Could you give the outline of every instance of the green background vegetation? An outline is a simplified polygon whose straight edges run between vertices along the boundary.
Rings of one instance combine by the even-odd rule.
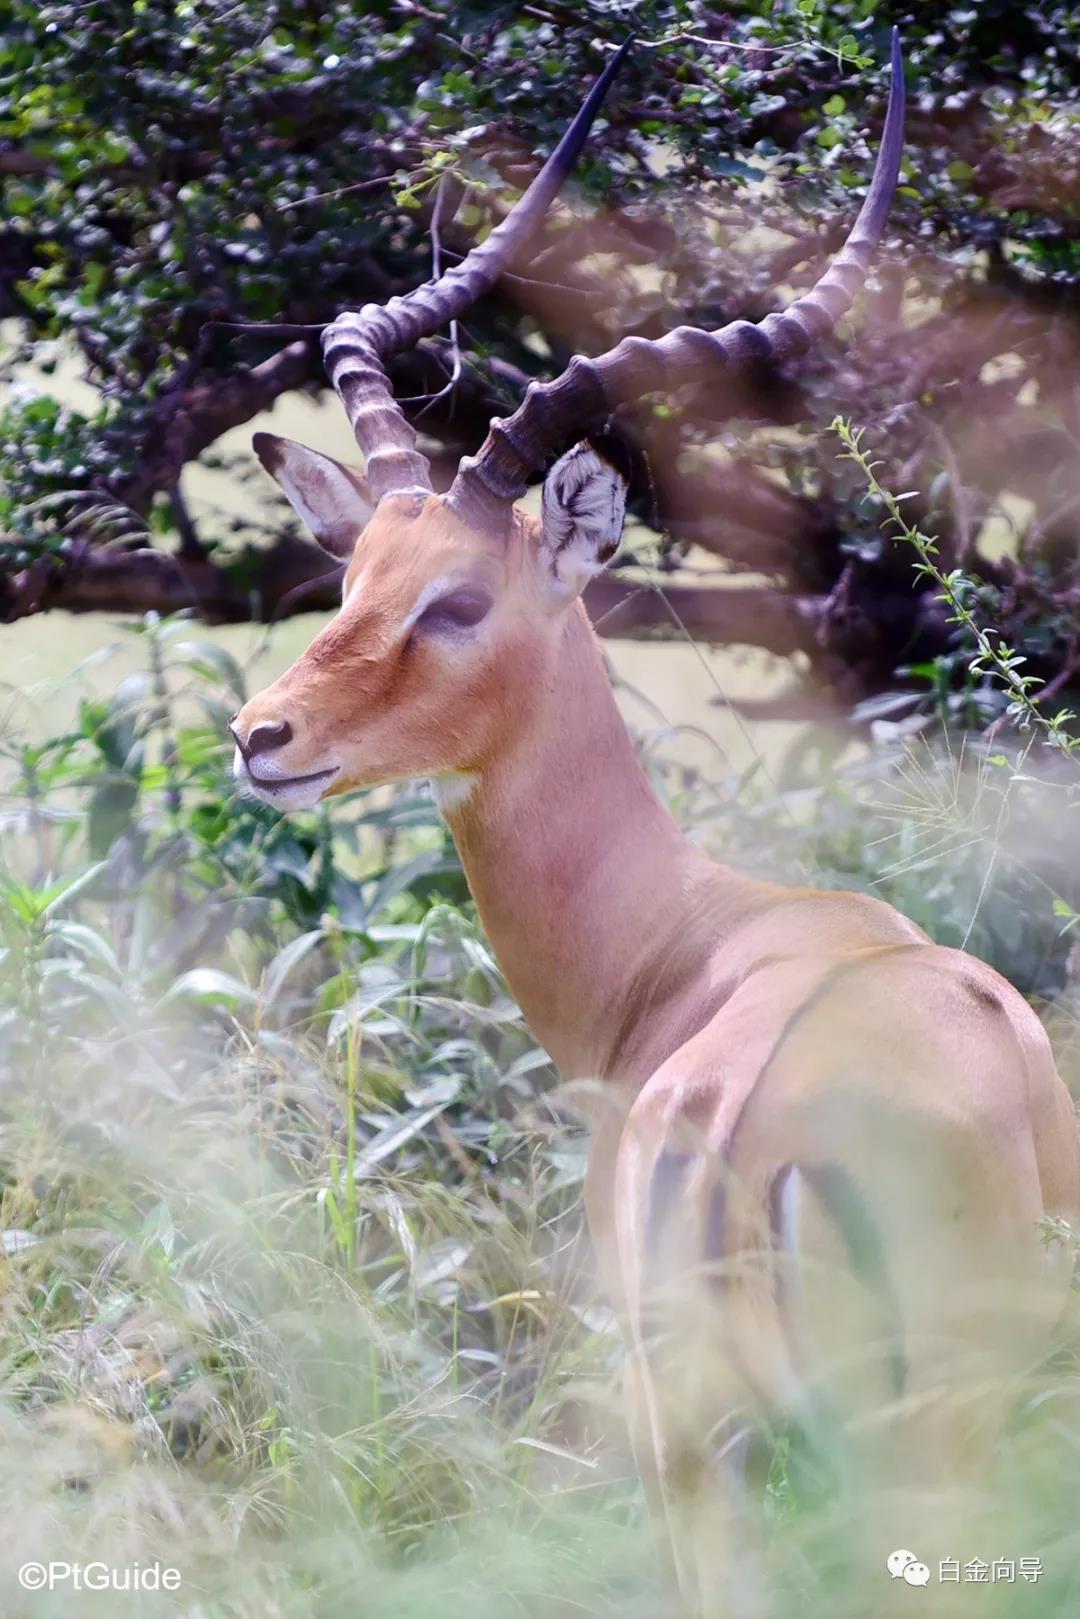
[[[861,193],[881,106],[885,26],[904,23],[912,97],[911,148],[893,237],[856,346],[851,328],[799,379],[769,379],[718,422],[689,400],[626,426],[646,447],[673,432],[698,505],[637,490],[633,582],[745,594],[738,641],[753,646],[757,590],[816,601],[812,635],[791,647],[785,713],[805,716],[783,751],[748,703],[738,767],[634,706],[643,761],[684,827],[710,850],[748,871],[882,893],[938,938],[989,958],[1034,998],[1051,1028],[1063,1073],[1079,1085],[1077,764],[1072,706],[1078,579],[1069,353],[1075,340],[1077,19],[1067,6],[662,5],[472,6],[24,5],[14,0],[0,31],[0,178],[8,205],[0,277],[12,377],[0,442],[6,611],[30,616],[93,574],[92,556],[156,554],[244,581],[258,616],[264,556],[291,536],[287,516],[245,487],[250,459],[163,434],[163,424],[196,421],[210,380],[242,391],[224,431],[271,404],[249,375],[279,344],[198,344],[205,317],[312,320],[427,273],[432,183],[450,168],[471,182],[449,242],[473,239],[534,151],[548,147],[600,58],[592,39],[645,36],[546,249],[581,224],[580,250],[555,252],[545,275],[581,295],[541,305],[507,285],[466,322],[461,396],[422,417],[438,467],[475,442],[487,412],[576,344],[600,346],[608,319],[637,329],[752,312],[813,276]],[[82,619],[93,666],[41,695],[9,677],[0,712],[0,1373],[0,1608],[17,1619],[102,1613],[252,1619],[435,1615],[670,1615],[676,1610],[629,1458],[619,1411],[619,1347],[578,1231],[585,1134],[513,1005],[476,923],[451,844],[422,786],[362,796],[287,820],[233,794],[223,725],[265,668],[185,615]],[[1042,1581],[969,1593],[982,1615],[1073,1612],[1078,1585],[1076,1357],[1066,1350],[1016,1385],[1014,1426],[983,1494],[956,1507],[957,1557],[1041,1556]],[[760,1509],[769,1565],[786,1611],[863,1619],[886,1593],[882,1548],[854,1545],[826,1490],[798,1482],[782,1435]],[[175,1562],[185,1577],[179,1596],[24,1595],[14,1581],[20,1562],[48,1559]],[[448,353],[435,343],[397,379],[408,394],[442,386]],[[71,669],[70,619],[38,619],[49,677]],[[861,464],[829,424],[836,412],[867,430]],[[313,354],[283,392],[319,388]],[[91,384],[71,405],[72,354]],[[202,478],[216,454],[233,496]]]

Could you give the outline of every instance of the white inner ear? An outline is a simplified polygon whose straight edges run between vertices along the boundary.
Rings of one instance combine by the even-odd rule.
[[[329,457],[291,440],[264,433],[255,434],[253,444],[262,464],[278,483],[296,512],[322,547],[339,559],[347,560],[351,555],[357,539],[370,518],[373,509],[362,474]]]
[[[625,519],[626,485],[622,475],[589,444],[583,441],[554,465],[543,486],[541,525],[542,541],[556,583],[567,593],[578,591],[612,559],[618,547]]]

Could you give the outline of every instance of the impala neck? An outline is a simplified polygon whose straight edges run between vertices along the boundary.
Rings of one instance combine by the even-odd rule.
[[[724,927],[725,891],[732,911],[741,908],[743,880],[708,860],[684,838],[646,779],[614,699],[597,642],[582,608],[568,614],[564,643],[538,712],[513,747],[480,772],[466,800],[445,810],[481,918],[506,979],[534,1032],[566,1078],[610,1078],[617,1053],[620,1080],[643,1080],[664,1054],[665,1029],[680,1019],[680,1003],[696,1004],[703,1019],[711,997],[701,983],[717,933]]]

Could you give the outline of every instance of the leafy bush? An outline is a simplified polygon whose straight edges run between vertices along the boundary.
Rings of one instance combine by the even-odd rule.
[[[679,567],[691,542],[717,559],[706,588],[688,573],[683,607],[698,635],[803,652],[815,691],[829,685],[847,706],[909,686],[964,696],[963,655],[927,581],[913,585],[903,552],[885,540],[857,472],[838,465],[826,427],[836,410],[869,429],[891,488],[918,490],[915,518],[979,583],[971,603],[1062,696],[1078,693],[1073,365],[1078,259],[1075,110],[1080,22],[1070,4],[749,0],[719,9],[700,0],[591,0],[581,7],[455,4],[376,6],[91,0],[15,1],[0,44],[0,175],[9,221],[0,243],[0,314],[13,316],[10,366],[34,360],[43,397],[15,398],[0,436],[0,613],[13,618],[53,607],[170,608],[193,598],[209,618],[267,617],[309,606],[326,565],[311,548],[269,543],[260,524],[190,505],[187,470],[228,430],[291,390],[322,385],[315,338],[226,334],[208,320],[310,323],[414,287],[430,273],[434,197],[446,199],[442,247],[452,256],[484,235],[558,136],[608,49],[632,27],[638,37],[562,210],[552,215],[520,277],[508,277],[462,323],[460,354],[441,336],[394,363],[393,379],[444,477],[533,378],[626,332],[655,338],[679,322],[758,318],[817,276],[862,197],[881,116],[890,24],[903,33],[909,102],[905,166],[889,233],[860,316],[806,361],[733,387],[721,379],[620,419],[620,430],[649,456],[652,485],[639,465],[633,493],[637,516],[662,531],[666,568]],[[74,351],[101,402],[82,419],[60,415],[46,373]],[[729,570],[758,571],[799,610],[756,612],[721,588]],[[656,622],[624,600],[605,633],[657,633]],[[171,551],[198,565],[178,575]],[[271,529],[291,533],[283,509]]]

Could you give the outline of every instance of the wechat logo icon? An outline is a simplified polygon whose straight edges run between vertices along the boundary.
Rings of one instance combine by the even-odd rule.
[[[903,1549],[899,1549],[892,1552],[886,1560],[886,1567],[891,1579],[903,1578],[910,1586],[925,1586],[931,1577],[929,1567],[918,1560],[913,1552]]]

